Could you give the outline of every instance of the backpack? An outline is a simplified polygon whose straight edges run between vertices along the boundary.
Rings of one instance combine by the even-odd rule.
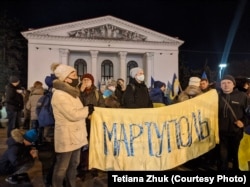
[[[48,92],[39,99],[37,104],[36,111],[38,119],[39,127],[54,126],[55,122],[55,121],[51,104],[52,92],[50,89]]]

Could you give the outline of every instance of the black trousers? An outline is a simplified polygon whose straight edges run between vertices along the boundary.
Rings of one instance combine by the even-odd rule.
[[[223,135],[220,134],[219,153],[220,157],[218,165],[218,170],[225,171],[229,170],[229,165],[228,167],[229,162],[232,162],[233,164],[232,169],[236,171],[239,171],[238,156],[238,151],[241,139],[242,139],[243,135],[244,134],[237,134],[233,136]]]
[[[56,158],[56,156],[54,148],[54,142],[43,142],[43,144],[38,146],[38,152],[39,160],[41,161],[42,165],[42,171],[43,179],[45,184],[52,184],[52,179],[54,167],[55,162]]]

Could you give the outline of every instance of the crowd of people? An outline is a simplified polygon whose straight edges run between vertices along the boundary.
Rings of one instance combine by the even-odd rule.
[[[95,85],[95,79],[92,74],[86,73],[80,77],[80,82],[76,71],[73,67],[63,64],[55,63],[51,65],[52,74],[45,77],[46,89],[41,81],[35,81],[32,87],[26,90],[21,87],[20,80],[18,76],[11,76],[7,85],[5,94],[4,105],[6,109],[8,122],[7,127],[7,149],[0,158],[0,175],[7,175],[6,182],[13,184],[17,184],[22,177],[27,177],[27,170],[32,167],[36,158],[40,159],[42,166],[43,179],[46,187],[53,186],[53,187],[66,186],[74,187],[77,177],[83,180],[89,177],[95,177],[106,173],[95,168],[89,169],[89,149],[91,125],[91,115],[94,111],[95,107],[114,108],[125,108],[129,109],[162,107],[187,100],[208,92],[212,89],[216,89],[218,93],[218,105],[219,137],[220,141],[216,148],[201,156],[207,161],[211,161],[215,163],[220,171],[227,171],[230,169],[236,171],[240,170],[238,154],[241,141],[243,137],[244,133],[249,134],[248,122],[250,118],[250,113],[247,109],[250,104],[250,81],[244,77],[234,77],[230,75],[225,75],[220,81],[220,86],[217,88],[209,82],[208,77],[190,77],[188,85],[184,90],[180,90],[174,103],[168,96],[169,91],[164,82],[160,80],[154,81],[153,87],[148,88],[144,80],[145,78],[143,69],[139,67],[132,68],[130,71],[130,78],[128,84],[122,78],[108,80],[103,90],[99,88]],[[47,92],[51,92],[52,96],[51,102],[55,123],[44,127],[39,126],[38,116],[37,112],[38,100]],[[22,125],[21,119],[23,113],[24,115],[24,121]],[[229,162],[232,163],[232,168],[229,168]],[[0,123],[0,128],[3,128]]]

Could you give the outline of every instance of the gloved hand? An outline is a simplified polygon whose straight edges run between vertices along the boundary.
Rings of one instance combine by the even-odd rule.
[[[88,110],[89,110],[88,116],[92,114],[94,110],[94,106],[95,105],[91,104],[86,105],[88,106]]]

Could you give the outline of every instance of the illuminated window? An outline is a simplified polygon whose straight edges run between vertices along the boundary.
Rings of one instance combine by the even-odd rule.
[[[101,69],[101,78],[102,82],[105,81],[109,80],[109,79],[113,78],[113,63],[109,60],[105,60],[102,62]]]
[[[83,74],[87,73],[87,64],[85,60],[81,59],[77,59],[75,62],[74,67],[77,71],[78,78],[79,76],[80,78]]]

